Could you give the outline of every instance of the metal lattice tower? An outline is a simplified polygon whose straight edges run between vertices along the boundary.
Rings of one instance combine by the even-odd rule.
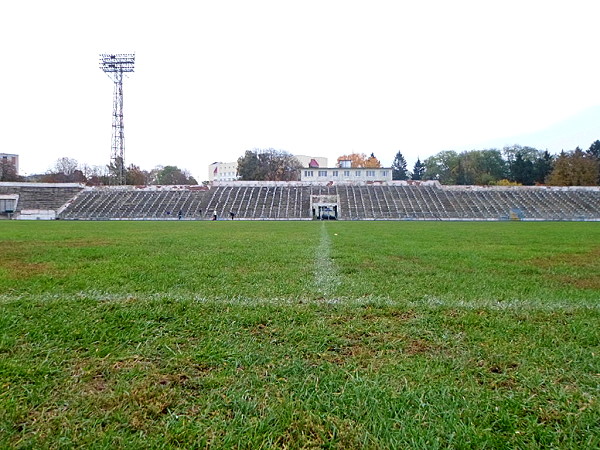
[[[116,184],[121,185],[125,185],[125,165],[124,152],[125,148],[124,133],[123,108],[123,73],[134,72],[135,54],[100,54],[100,67],[114,82],[113,114],[112,131],[111,165],[114,165],[116,172]]]

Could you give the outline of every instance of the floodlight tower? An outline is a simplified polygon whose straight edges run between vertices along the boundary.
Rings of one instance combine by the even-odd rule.
[[[125,147],[124,138],[123,105],[123,73],[134,72],[135,54],[100,54],[100,67],[114,82],[113,114],[112,129],[112,137],[111,162],[114,166],[116,170],[116,184],[125,185],[125,168],[124,151]]]

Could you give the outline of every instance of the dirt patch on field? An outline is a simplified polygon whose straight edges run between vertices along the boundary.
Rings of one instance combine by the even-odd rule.
[[[376,349],[363,343],[352,343],[350,344],[337,346],[330,346],[325,353],[321,355],[323,360],[338,366],[343,366],[347,364],[354,363],[360,366],[367,366],[377,353]]]
[[[562,284],[570,285],[579,289],[587,289],[600,290],[600,278],[597,274],[593,276],[580,277],[572,276],[557,276],[552,278]]]
[[[44,262],[32,262],[31,260],[35,248],[34,244],[9,241],[2,243],[2,256],[0,259],[0,269],[6,271],[8,278],[19,280],[30,278],[40,274],[48,273],[52,271],[52,264]]]
[[[422,259],[416,256],[400,255],[391,255],[388,257],[389,261],[396,262],[400,262],[419,263]]]
[[[530,260],[531,264],[537,267],[545,269],[552,269],[561,266],[586,267],[595,266],[599,265],[600,257],[600,246],[591,249],[587,252],[581,253],[557,254],[542,258],[538,258]]]
[[[404,321],[413,319],[416,317],[416,313],[414,311],[410,310],[387,310],[389,311],[385,311],[382,315],[386,317],[390,317],[396,319],[394,320]]]
[[[71,240],[52,242],[47,241],[41,242],[33,242],[11,241],[2,242],[0,246],[2,254],[0,258],[0,270],[7,271],[7,278],[18,280],[28,279],[40,275],[60,275],[52,262],[35,262],[36,256],[43,253],[44,248],[83,248],[99,246],[107,246],[111,242],[104,240]]]
[[[98,247],[102,247],[112,245],[115,243],[108,240],[98,239],[72,239],[70,240],[59,241],[54,243],[49,243],[50,245],[55,246],[61,248],[77,248]]]
[[[407,342],[404,351],[405,354],[410,356],[435,353],[439,349],[434,344],[425,340],[421,339],[414,339]]]
[[[557,284],[572,286],[579,289],[587,289],[600,290],[600,277],[597,276],[600,271],[600,247],[596,247],[587,252],[572,254],[562,254],[531,260],[530,263],[544,270],[546,278]],[[571,268],[575,273],[564,273],[566,268]]]
[[[53,266],[48,263],[31,263],[21,260],[9,259],[3,258],[0,262],[0,268],[4,269],[8,274],[8,278],[19,280],[27,279],[37,275],[51,273],[53,270]]]

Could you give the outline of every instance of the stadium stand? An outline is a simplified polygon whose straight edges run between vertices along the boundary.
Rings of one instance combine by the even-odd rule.
[[[0,194],[18,198],[14,219],[25,210],[54,210],[58,219],[68,220],[210,220],[216,214],[219,219],[233,218],[248,220],[309,220],[322,217],[344,220],[587,220],[600,221],[600,187],[512,187],[442,186],[436,182],[397,182],[373,184],[345,184],[286,182],[238,182],[216,183],[210,186],[144,186],[88,187],[70,184],[0,183]]]
[[[16,196],[16,200],[14,208],[11,213],[12,217],[26,216],[29,212],[36,211],[39,213],[45,210],[46,214],[40,214],[43,216],[54,217],[58,210],[79,194],[84,189],[84,185],[76,183],[32,183],[0,182],[0,195],[7,196],[9,195]],[[0,211],[0,216],[6,217],[5,211]],[[35,216],[39,217],[40,213]]]

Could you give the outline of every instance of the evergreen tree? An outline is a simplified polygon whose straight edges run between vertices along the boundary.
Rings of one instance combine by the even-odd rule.
[[[599,170],[598,177],[598,183],[600,183],[600,140],[597,140],[592,143],[590,147],[586,152],[588,155],[598,161]]]
[[[407,164],[405,159],[399,150],[396,155],[392,164],[392,180],[408,180],[409,176],[407,169]]]
[[[600,140],[597,140],[592,143],[590,147],[586,152],[587,154],[600,160]]]
[[[423,176],[425,172],[425,165],[421,162],[419,158],[418,158],[414,166],[412,174],[412,180],[422,180]]]
[[[514,162],[510,166],[510,171],[512,175],[512,181],[524,185],[534,185],[534,163],[527,159],[524,159],[521,153],[517,153]]]
[[[567,186],[591,186],[598,185],[599,161],[577,147],[574,151],[566,153],[563,151],[555,162],[553,171],[548,178],[548,184],[552,185]]]
[[[540,184],[544,184],[550,173],[552,172],[554,158],[546,149],[540,157],[538,157],[534,163],[534,182]]]

